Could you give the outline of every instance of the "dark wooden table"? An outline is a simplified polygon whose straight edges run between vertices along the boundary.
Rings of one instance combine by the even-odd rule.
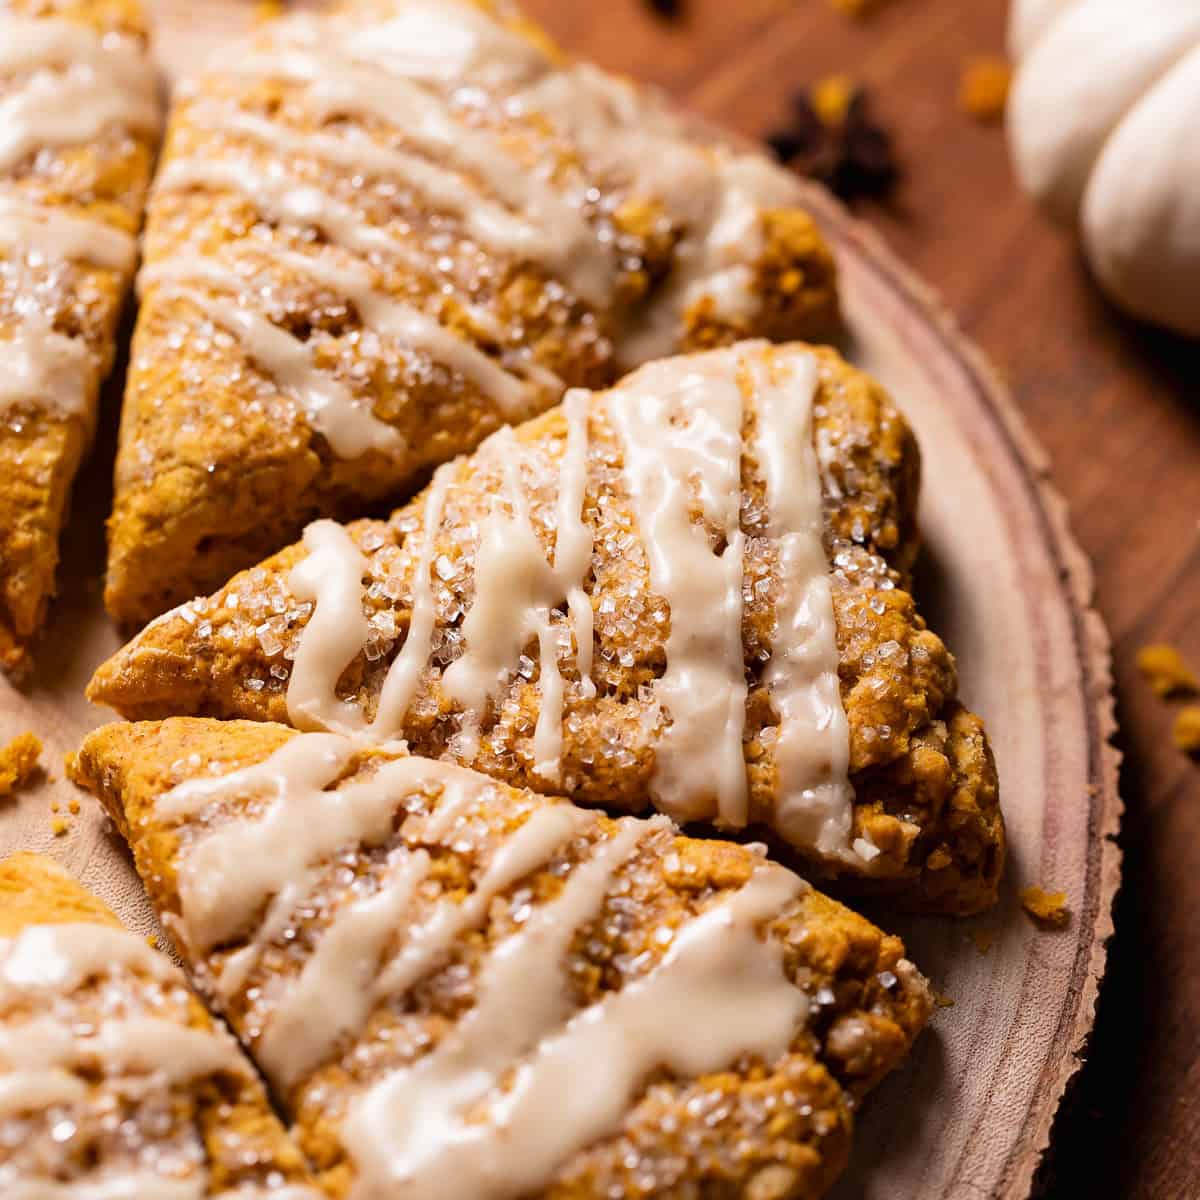
[[[1092,287],[1073,246],[1037,216],[1016,190],[1000,130],[974,124],[955,105],[960,70],[971,54],[1003,51],[1006,0],[894,0],[869,21],[850,21],[821,0],[684,0],[684,20],[665,23],[639,0],[526,0],[565,45],[611,67],[658,83],[700,112],[748,135],[761,135],[786,116],[789,94],[829,72],[849,72],[869,86],[877,113],[893,131],[906,176],[892,203],[859,208],[934,287],[998,365],[1054,461],[1054,479],[1072,505],[1074,531],[1094,561],[1099,605],[1114,638],[1123,768],[1125,883],[1116,908],[1117,931],[1088,1061],[1060,1114],[1053,1153],[1043,1169],[1042,1188],[1051,1197],[1112,1196],[1166,1200],[1200,1195],[1200,938],[1193,915],[1200,906],[1200,768],[1172,748],[1170,708],[1153,698],[1135,670],[1135,650],[1148,640],[1171,640],[1200,665],[1200,348],[1136,326],[1111,310]]]

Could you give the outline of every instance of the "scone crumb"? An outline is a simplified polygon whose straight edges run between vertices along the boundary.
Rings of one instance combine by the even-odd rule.
[[[42,744],[37,736],[28,731],[18,735],[0,750],[0,797],[9,795],[27,783],[37,769],[42,749]]]
[[[994,56],[979,56],[968,60],[963,70],[960,84],[959,101],[963,110],[974,119],[982,123],[995,123],[1003,117],[1012,80],[1012,67],[1005,59]]]
[[[843,124],[852,101],[858,90],[858,85],[846,74],[835,74],[822,79],[812,88],[811,95],[812,106],[822,123],[827,126],[834,126]]]
[[[1020,894],[1022,906],[1032,919],[1039,924],[1059,929],[1064,928],[1069,922],[1070,913],[1066,906],[1066,894],[1062,892],[1049,892],[1038,886],[1023,888]]]
[[[51,829],[54,836],[59,837],[63,836],[68,832],[69,826],[68,820],[62,816],[55,816],[51,821]]]
[[[69,803],[68,807],[69,811],[72,815],[77,815],[80,811],[80,803],[78,799],[72,799]]]
[[[987,930],[978,930],[972,932],[970,936],[979,954],[984,955],[988,953],[994,942],[994,932]]]
[[[935,1003],[938,1008],[947,1008],[955,1006],[955,1000],[948,995],[933,989],[933,998]]]
[[[1154,643],[1142,646],[1137,655],[1137,667],[1157,695],[1164,698],[1181,695],[1195,695],[1200,689],[1200,682],[1177,648],[1167,643]]]
[[[1200,756],[1200,706],[1191,705],[1180,710],[1176,717],[1173,728],[1173,737],[1176,747],[1190,756]]]

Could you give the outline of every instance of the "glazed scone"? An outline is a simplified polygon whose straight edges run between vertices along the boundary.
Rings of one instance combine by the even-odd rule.
[[[499,425],[527,418],[556,404],[567,386],[611,383],[621,368],[676,349],[721,344],[748,333],[775,339],[823,336],[836,322],[834,262],[811,220],[798,207],[799,183],[762,157],[691,141],[681,121],[633,85],[567,59],[507,5],[467,0],[367,0],[331,16],[279,21],[176,97],[149,212],[139,314],[125,399],[110,537],[107,606],[120,621],[141,623],[283,546],[319,515],[358,516],[378,502],[406,498],[435,465],[475,446]]]
[[[190,714],[248,717],[407,741],[414,752],[458,761],[514,784],[631,812],[652,804],[680,822],[769,830],[820,867],[929,910],[970,913],[992,903],[1005,854],[995,770],[980,720],[957,704],[954,659],[923,622],[906,587],[916,545],[917,449],[907,425],[882,389],[829,350],[755,342],[647,365],[605,393],[571,392],[563,406],[517,429],[497,432],[476,454],[440,469],[428,491],[385,521],[315,522],[302,541],[231,581],[223,590],[159,618],[95,674],[88,695],[132,718]]]
[[[214,1023],[177,968],[143,938],[121,928],[112,912],[48,858],[18,853],[0,862],[0,1195],[15,1200],[323,1200],[299,1152],[269,1107],[264,1089],[234,1039]]]
[[[201,986],[230,1022],[270,1081],[322,1185],[337,1197],[418,1195],[429,1200],[601,1200],[608,1197],[813,1197],[822,1194],[846,1162],[855,1102],[900,1060],[930,1015],[930,992],[900,944],[747,846],[682,837],[666,818],[614,820],[559,800],[509,788],[473,771],[332,734],[300,734],[276,724],[185,719],[107,726],[88,737],[71,768],[76,781],[95,792],[128,839],[152,900]]]
[[[117,323],[135,266],[136,242],[160,124],[157,79],[147,53],[145,25],[139,0],[0,0],[0,667],[22,668],[54,590],[59,538],[74,477],[92,434],[100,385],[113,363]]]

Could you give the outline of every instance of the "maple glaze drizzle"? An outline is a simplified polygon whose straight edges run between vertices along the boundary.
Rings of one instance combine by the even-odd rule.
[[[762,935],[763,925],[785,913],[807,886],[784,869],[762,862],[743,884],[670,931],[668,948],[644,974],[588,1003],[572,999],[565,968],[577,933],[600,915],[608,895],[654,839],[658,856],[672,827],[666,818],[625,818],[603,831],[597,814],[530,795],[519,824],[485,825],[497,783],[454,764],[411,757],[363,761],[362,741],[332,734],[297,734],[261,763],[230,773],[188,781],[159,799],[156,811],[181,832],[178,926],[185,943],[201,956],[231,939],[257,958],[299,918],[344,895],[304,937],[307,953],[300,971],[259,988],[257,1050],[267,1074],[286,1101],[317,1066],[361,1039],[376,1008],[398,1002],[448,963],[455,948],[489,925],[500,897],[534,874],[549,870],[563,882],[508,933],[484,944],[469,1007],[428,1051],[409,1064],[376,1069],[334,1119],[355,1172],[350,1197],[377,1200],[409,1192],[439,1200],[469,1195],[483,1200],[514,1200],[545,1186],[574,1152],[615,1131],[650,1074],[665,1067],[687,1078],[727,1068],[748,1054],[770,1062],[786,1051],[807,1020],[810,998],[784,975],[781,946]],[[346,889],[323,870],[399,834],[372,889]],[[428,887],[433,860],[450,849],[473,856],[471,886],[464,896]],[[237,990],[218,987],[227,1003]]]
[[[146,135],[156,135],[160,122],[156,74],[144,49],[131,39],[55,18],[25,16],[0,12],[0,78],[7,84],[0,98],[0,180],[42,149],[63,150],[87,145],[114,129]],[[6,365],[0,384],[0,416],[23,405],[42,409],[60,420],[79,420],[90,430],[94,417],[97,361],[81,335],[69,336],[55,330],[47,314],[18,308],[15,326],[0,338]],[[11,260],[51,266],[79,263],[129,277],[136,257],[135,239],[101,219],[34,201],[14,189],[0,192],[0,252]]]
[[[853,863],[861,857],[852,833],[853,791],[848,780],[849,734],[840,694],[839,665],[812,418],[817,382],[816,360],[808,350],[745,343],[733,349],[651,363],[599,397],[572,391],[563,404],[568,433],[556,465],[553,561],[542,546],[530,510],[523,470],[539,470],[512,430],[502,430],[480,449],[477,461],[500,476],[490,511],[481,522],[473,566],[473,598],[460,627],[463,651],[442,673],[440,688],[462,713],[452,753],[463,762],[473,761],[487,707],[504,692],[530,642],[537,640],[539,709],[532,745],[535,772],[550,785],[560,783],[565,704],[591,700],[592,603],[584,589],[593,551],[591,529],[584,517],[588,472],[588,426],[593,410],[612,426],[622,450],[621,474],[649,565],[650,587],[671,610],[664,669],[651,688],[658,724],[652,794],[656,807],[680,821],[710,821],[732,830],[765,818],[750,812],[744,747],[747,683],[742,633],[745,538],[741,525],[743,458],[752,454],[766,489],[766,537],[776,556],[776,632],[761,678],[779,718],[772,751],[778,773],[768,821],[796,845]],[[366,733],[378,742],[404,736],[406,710],[433,649],[434,620],[428,561],[450,483],[447,476],[431,493],[414,585],[413,624],[383,686],[390,699],[367,727],[360,698],[339,699],[337,680],[362,652],[370,633],[363,608],[369,564],[344,528],[325,521],[310,528],[321,554],[295,568],[293,590],[317,607],[298,643],[287,700],[293,725]],[[558,610],[572,633],[579,684],[565,680],[560,663]],[[751,414],[756,431],[751,444],[744,434]]]

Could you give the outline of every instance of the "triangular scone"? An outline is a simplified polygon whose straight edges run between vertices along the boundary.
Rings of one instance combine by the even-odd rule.
[[[386,521],[314,524],[302,542],[237,577],[221,592],[160,618],[98,671],[88,694],[130,717],[195,714],[248,717],[407,739],[414,752],[456,759],[515,784],[633,812],[651,803],[681,821],[768,828],[826,869],[901,895],[907,905],[948,912],[973,912],[993,902],[1005,848],[994,767],[981,722],[956,703],[954,660],[920,618],[905,587],[916,544],[917,450],[908,427],[881,389],[830,351],[749,344],[651,364],[605,394],[572,393],[562,408],[492,439],[473,456],[441,469],[425,494]]]
[[[798,181],[762,157],[692,141],[682,122],[631,85],[565,59],[505,4],[466,0],[367,0],[332,17],[280,21],[177,97],[149,214],[139,316],[123,413],[106,602],[120,621],[143,622],[284,545],[314,516],[359,516],[372,502],[401,499],[438,463],[473,447],[498,425],[528,418],[557,402],[566,386],[611,383],[622,367],[680,349],[718,344],[748,333],[775,339],[824,336],[837,312],[833,261],[809,217],[797,209]]]
[[[20,667],[53,593],[60,533],[74,476],[91,436],[100,384],[113,363],[117,321],[135,267],[137,234],[154,155],[160,116],[156,74],[147,56],[145,26],[138,0],[0,0],[0,667]]]
[[[48,858],[17,853],[0,864],[0,1196],[12,1200],[323,1200],[301,1155],[270,1108],[264,1088],[233,1038],[209,1016],[176,965],[137,935],[122,928],[111,911]]]
[[[747,846],[682,837],[666,818],[614,820],[560,800],[510,788],[476,772],[331,734],[300,734],[277,725],[185,718],[105,727],[89,737],[71,768],[76,781],[96,792],[129,841],[153,901],[193,972],[263,1068],[322,1184],[338,1196],[418,1195],[429,1200],[596,1200],[615,1195],[816,1197],[846,1162],[854,1102],[899,1061],[930,1015],[930,992],[899,943]]]

